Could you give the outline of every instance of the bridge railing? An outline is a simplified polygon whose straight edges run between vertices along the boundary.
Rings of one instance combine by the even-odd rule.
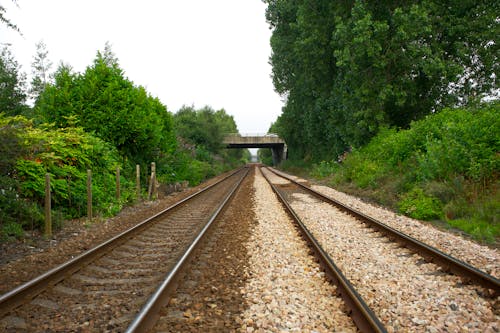
[[[275,133],[228,133],[224,135],[226,136],[224,137],[280,137]]]
[[[229,135],[226,135],[223,140],[223,143],[228,144],[253,144],[251,143],[258,144],[285,144],[285,141],[275,134],[267,134],[263,135],[249,134],[241,135],[243,134],[233,134]]]

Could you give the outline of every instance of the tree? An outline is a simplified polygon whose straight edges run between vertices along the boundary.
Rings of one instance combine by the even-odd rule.
[[[288,142],[291,156],[316,160],[333,158],[348,147],[363,145],[383,127],[407,128],[412,121],[420,119],[445,107],[467,102],[471,99],[490,94],[494,90],[498,68],[498,45],[495,41],[500,22],[497,17],[499,7],[496,2],[467,0],[462,2],[429,0],[423,1],[392,1],[356,0],[346,1],[264,0],[267,5],[266,17],[273,32],[271,37],[273,77],[275,88],[287,101],[277,122],[280,135]]]
[[[42,40],[36,44],[36,54],[33,59],[32,66],[32,76],[30,94],[32,99],[36,101],[45,88],[50,82],[51,79],[50,70],[52,63],[48,58],[48,52],[45,44]]]
[[[224,109],[214,111],[211,107],[207,106],[201,109],[197,110],[192,107],[183,106],[174,116],[176,131],[178,136],[197,146],[201,146],[211,153],[216,154],[221,153],[223,138],[225,134],[237,132],[237,128],[232,116],[227,115]]]
[[[48,84],[42,93],[36,106],[39,114],[45,121],[54,123],[60,127],[72,126],[75,122],[87,131],[93,132],[100,138],[114,145],[121,153],[125,157],[136,163],[148,163],[158,158],[161,152],[168,152],[175,149],[175,137],[173,133],[173,123],[172,116],[158,99],[149,95],[143,87],[136,86],[126,78],[108,44],[103,53],[98,52],[93,64],[82,74],[74,74],[69,66],[61,65],[56,72],[54,84]]]
[[[19,66],[17,62],[13,57],[10,51],[6,46],[1,50],[0,57],[0,111],[12,116],[17,115],[26,114],[29,110],[26,104],[25,82],[26,78],[25,74],[19,71]]]
[[[207,106],[197,110],[193,107],[183,106],[174,116],[174,121],[177,135],[183,141],[195,146],[197,158],[208,161],[212,161],[213,157],[216,155],[231,162],[241,160],[246,154],[240,150],[230,150],[224,149],[223,142],[224,136],[230,133],[239,133],[235,122],[233,116],[227,114],[224,109],[214,111],[211,107]]]

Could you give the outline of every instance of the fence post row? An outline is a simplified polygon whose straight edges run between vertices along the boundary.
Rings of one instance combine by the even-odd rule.
[[[50,174],[46,172],[45,179],[45,208],[45,235],[49,238],[52,234],[51,204],[50,175]],[[90,169],[87,169],[87,218],[91,220],[93,218],[92,207],[92,173]],[[155,162],[151,162],[151,177],[148,192],[148,199],[149,201],[153,195],[153,199],[157,195],[156,186],[156,167]],[[136,188],[138,201],[141,196],[140,173],[140,165],[136,164]],[[120,168],[117,166],[116,173],[116,198],[120,199],[121,195]]]

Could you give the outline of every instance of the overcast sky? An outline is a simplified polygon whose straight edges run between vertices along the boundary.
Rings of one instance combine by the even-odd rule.
[[[269,41],[271,33],[265,20],[265,4],[260,0],[140,0],[17,0],[18,8],[10,0],[2,0],[2,4],[7,10],[6,17],[19,27],[23,36],[0,25],[0,43],[9,43],[16,59],[21,65],[22,71],[29,73],[35,52],[35,44],[42,39],[46,45],[54,70],[61,61],[72,66],[75,71],[82,72],[91,64],[98,50],[103,50],[105,43],[109,42],[126,76],[137,85],[143,85],[151,95],[158,97],[173,113],[183,105],[193,105],[198,108],[208,105],[216,109],[224,108],[228,114],[233,115],[241,133],[265,133],[281,112],[282,102],[280,97],[274,90],[270,76],[271,68],[268,63],[271,52]]]

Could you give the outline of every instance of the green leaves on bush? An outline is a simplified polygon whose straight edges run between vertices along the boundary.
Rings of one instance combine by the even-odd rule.
[[[134,85],[131,81],[126,78],[116,59],[108,46],[103,53],[98,52],[93,64],[82,74],[73,73],[70,67],[60,66],[55,75],[55,83],[46,87],[38,100],[35,108],[39,116],[46,122],[54,123],[59,127],[65,127],[72,126],[76,123],[88,132],[94,133],[98,137],[116,147],[120,153],[135,163],[144,164],[148,163],[159,158],[159,152],[172,152],[176,147],[172,116],[158,99],[149,95],[143,87]]]
[[[87,168],[93,171],[93,193],[96,209],[102,213],[115,213],[118,209],[109,207],[122,204],[115,201],[115,168],[121,165],[121,159],[116,149],[109,144],[85,132],[82,128],[76,127],[61,128],[41,127],[34,127],[31,122],[22,117],[11,118],[0,115],[0,132],[5,131],[8,126],[24,129],[14,133],[21,152],[4,172],[0,178],[0,189],[3,193],[0,203],[2,221],[16,221],[21,227],[34,223],[34,227],[39,226],[43,220],[41,209],[45,194],[45,174],[49,173],[51,177],[51,188],[53,205],[55,209],[60,210],[65,217],[76,217],[85,213],[86,201],[86,188]],[[133,185],[122,178],[122,192],[126,200],[134,192]],[[13,140],[3,135],[2,140]]]
[[[416,219],[427,220],[436,219],[440,217],[442,213],[442,204],[438,199],[431,196],[426,195],[422,189],[416,187],[409,192],[405,193],[402,197],[398,205],[400,212],[406,215]]]
[[[317,176],[328,177],[335,184],[352,184],[361,189],[368,195],[374,195],[376,200],[387,202],[387,191],[392,191],[393,205],[406,215],[420,219],[446,219],[451,224],[464,227],[469,232],[492,232],[499,229],[479,227],[479,223],[497,224],[498,209],[490,209],[488,202],[494,201],[498,207],[497,189],[500,165],[500,104],[498,101],[474,107],[451,109],[447,109],[412,123],[408,130],[384,129],[365,146],[359,149],[354,149],[342,163],[332,162],[323,162],[316,165],[312,173]],[[455,221],[457,220],[471,221],[470,225]],[[473,236],[482,239],[481,235]]]

